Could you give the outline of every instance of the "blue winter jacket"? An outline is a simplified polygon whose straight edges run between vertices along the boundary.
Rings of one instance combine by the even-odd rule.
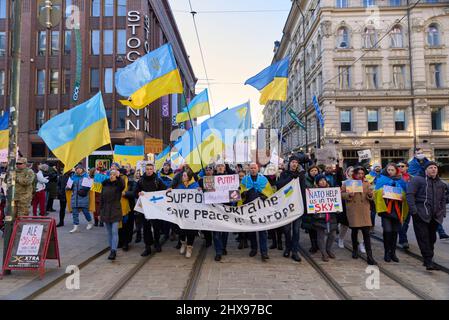
[[[410,161],[408,165],[409,165],[408,173],[412,176],[423,176],[425,173],[424,167],[430,160],[426,158],[423,159],[421,164],[418,159],[415,157]]]
[[[88,178],[89,177],[87,173],[85,173],[80,176],[75,173],[71,177],[73,184],[71,190],[72,190],[71,205],[72,208],[89,208],[89,194],[90,188],[82,186],[82,182],[84,178]],[[83,197],[78,194],[78,193],[79,190],[84,190],[87,196]]]

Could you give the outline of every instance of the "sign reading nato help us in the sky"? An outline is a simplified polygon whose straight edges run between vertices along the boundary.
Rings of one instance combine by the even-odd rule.
[[[342,212],[343,210],[340,188],[315,188],[311,189],[306,189],[307,214],[328,213],[335,213]]]

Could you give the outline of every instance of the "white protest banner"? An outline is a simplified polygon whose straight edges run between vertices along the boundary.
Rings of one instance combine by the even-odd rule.
[[[135,210],[144,214],[146,219],[158,219],[168,221],[178,225],[181,229],[199,230],[223,232],[253,232],[274,229],[292,222],[302,216],[304,211],[301,193],[298,179],[295,179],[266,200],[258,199],[243,206],[233,207],[220,204],[205,204],[203,193],[197,190],[175,190],[147,193],[138,199]]]
[[[371,159],[372,155],[371,154],[371,150],[362,150],[357,152],[359,157],[359,162],[362,162],[363,160],[367,160]]]
[[[336,147],[331,145],[329,145],[322,149],[316,149],[315,154],[317,161],[317,165],[331,165],[335,164],[338,157]]]
[[[17,251],[16,255],[33,256],[38,255],[42,237],[43,229],[44,225],[33,224],[28,225],[24,225],[21,234]]]
[[[0,162],[8,162],[8,149],[1,149],[0,152]]]
[[[343,210],[340,188],[315,188],[311,189],[306,189],[307,214],[324,213],[329,213],[342,212]]]
[[[206,204],[227,203],[231,202],[231,194],[238,190],[240,184],[238,175],[222,175],[220,176],[214,176],[213,186],[208,180],[205,186],[204,199]]]

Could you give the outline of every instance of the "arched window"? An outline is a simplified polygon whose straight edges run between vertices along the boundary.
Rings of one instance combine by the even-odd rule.
[[[347,28],[345,27],[340,27],[337,32],[337,47],[340,48],[349,48],[349,33]]]
[[[365,28],[364,33],[364,48],[371,49],[371,48],[375,48],[377,44],[377,33],[374,27],[375,26],[369,26]]]
[[[428,45],[432,47],[439,46],[440,44],[440,34],[438,26],[436,24],[432,24],[428,27],[427,32]]]
[[[403,38],[403,34],[401,26],[397,25],[392,29],[391,36],[391,47],[396,48],[403,48],[404,44]]]

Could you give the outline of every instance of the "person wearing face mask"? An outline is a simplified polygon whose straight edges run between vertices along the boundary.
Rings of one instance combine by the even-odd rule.
[[[400,262],[396,254],[396,245],[398,238],[398,234],[401,228],[401,225],[407,217],[408,211],[408,206],[405,195],[407,188],[405,181],[401,177],[396,164],[390,162],[382,172],[381,176],[377,180],[374,194],[375,198],[376,211],[382,220],[384,248],[385,252],[384,257],[385,262]],[[384,194],[383,191],[386,186],[399,187],[402,189],[402,200],[397,200],[383,198]]]
[[[408,173],[413,176],[423,176],[425,171],[424,169],[426,165],[430,162],[430,160],[426,158],[421,148],[417,148],[416,150],[415,148],[415,155],[413,159],[409,162],[409,166]]]
[[[446,200],[445,196],[446,190],[446,185],[440,179],[438,175],[438,165],[434,162],[428,162],[425,168],[425,175],[412,178],[407,191],[407,198],[410,208],[410,212],[413,219],[413,225],[417,241],[422,255],[424,259],[424,265],[427,270],[440,270],[433,262],[434,252],[434,245],[436,241],[436,233],[439,225],[441,225],[446,214]]]

